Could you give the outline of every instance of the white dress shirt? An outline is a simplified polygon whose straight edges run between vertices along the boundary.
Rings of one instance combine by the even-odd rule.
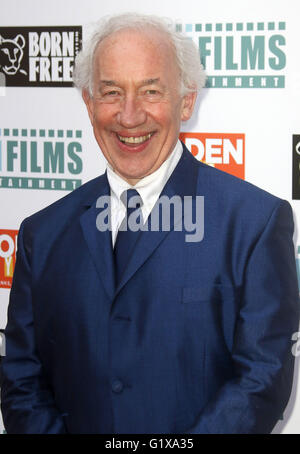
[[[141,198],[143,203],[141,208],[144,222],[146,221],[149,215],[165,185],[175,168],[181,157],[183,150],[181,142],[178,140],[174,149],[170,155],[156,171],[140,180],[133,186],[117,174],[114,171],[109,163],[107,163],[107,176],[111,191],[111,217],[112,239],[112,245],[114,246],[119,227],[126,214],[126,209],[120,198],[121,194],[126,190],[133,188],[137,190]]]

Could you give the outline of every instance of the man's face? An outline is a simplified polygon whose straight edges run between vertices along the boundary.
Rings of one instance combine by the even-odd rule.
[[[179,93],[180,84],[178,68],[176,64],[173,49],[164,34],[154,31],[143,32],[127,29],[115,33],[109,36],[102,41],[95,52],[93,82],[93,98],[85,90],[82,95],[86,103],[96,139],[104,155],[115,171],[123,178],[133,185],[140,179],[158,169],[172,151],[178,139],[181,120],[187,120],[191,116],[196,96],[195,92],[182,98]]]

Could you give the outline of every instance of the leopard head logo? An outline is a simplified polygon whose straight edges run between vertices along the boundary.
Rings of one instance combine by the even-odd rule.
[[[0,34],[0,71],[4,72],[7,75],[15,75],[18,71],[26,75],[26,71],[20,69],[21,62],[23,58],[23,49],[25,45],[25,40],[23,36],[19,34],[13,39],[5,39]]]

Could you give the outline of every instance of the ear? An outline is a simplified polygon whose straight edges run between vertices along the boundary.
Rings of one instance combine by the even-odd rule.
[[[18,34],[14,40],[15,43],[19,45],[21,49],[24,48],[25,44],[25,40],[23,36],[19,34],[19,36]]]
[[[197,96],[197,92],[196,91],[188,93],[184,96],[182,101],[181,120],[185,121],[189,120],[192,115]]]
[[[82,91],[82,97],[84,101],[87,108],[88,113],[90,120],[93,126],[94,116],[94,104],[93,99],[90,94],[88,90],[84,89]]]

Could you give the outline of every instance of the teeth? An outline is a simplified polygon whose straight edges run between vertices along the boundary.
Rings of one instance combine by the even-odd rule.
[[[151,137],[152,133],[149,133],[148,135],[137,137],[123,137],[118,135],[119,140],[123,142],[124,143],[139,144],[147,140]]]

